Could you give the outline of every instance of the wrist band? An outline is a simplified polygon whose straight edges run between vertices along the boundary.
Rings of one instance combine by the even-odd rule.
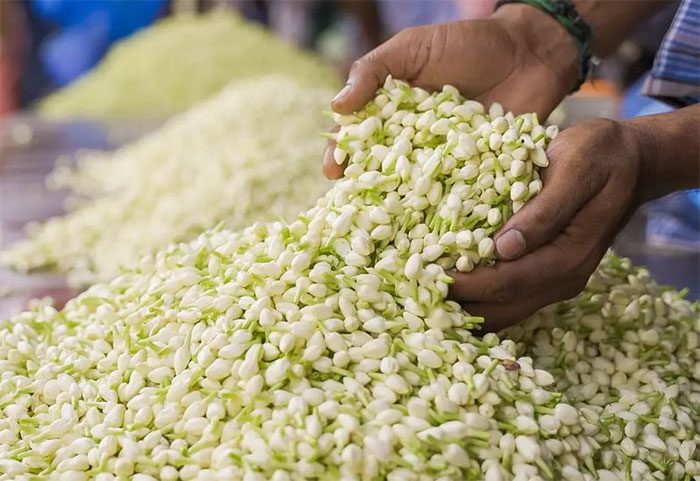
[[[590,44],[591,36],[591,31],[590,27],[579,15],[572,0],[498,0],[495,6],[494,11],[503,5],[511,3],[520,3],[529,5],[546,13],[559,22],[574,39],[579,50],[579,61],[578,76],[577,83],[571,92],[577,91],[585,81],[589,72],[591,60]]]

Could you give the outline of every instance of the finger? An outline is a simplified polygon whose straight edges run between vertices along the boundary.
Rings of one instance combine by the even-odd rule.
[[[532,296],[536,296],[543,292],[556,294],[561,300],[579,292],[613,239],[618,216],[613,215],[606,217],[606,213],[610,208],[610,199],[602,194],[586,204],[553,240],[522,257],[510,262],[499,262],[489,267],[480,267],[469,273],[455,272],[451,273],[455,281],[450,287],[450,296],[459,302],[505,304]]]
[[[596,242],[579,242],[579,245],[572,245],[575,241],[574,236],[562,235],[556,241],[560,243],[572,244],[567,246],[578,250],[576,255],[567,254],[567,260],[554,261],[550,266],[542,265],[545,270],[530,272],[530,282],[528,288],[519,293],[516,291],[513,297],[507,298],[486,294],[483,301],[471,301],[461,302],[462,307],[472,315],[484,317],[486,332],[494,332],[511,326],[529,317],[539,310],[551,304],[574,298],[585,288],[588,279],[607,249],[607,245]],[[541,251],[546,251],[546,247],[543,247],[520,260],[505,264],[520,264],[523,260],[534,256]],[[476,292],[476,286],[464,284],[460,289]],[[552,254],[547,252],[543,252],[538,261]],[[552,266],[559,266],[560,270],[553,270]],[[561,252],[572,252],[567,249],[561,249]],[[468,298],[477,297],[470,294]]]
[[[514,325],[524,320],[546,305],[546,303],[541,304],[533,300],[527,300],[517,303],[502,304],[484,303],[466,303],[462,304],[462,308],[472,316],[482,316],[484,319],[480,333],[498,332]]]
[[[484,328],[485,332],[496,332],[511,326],[529,317],[539,310],[551,304],[575,297],[582,289],[585,283],[578,281],[578,276],[570,279],[561,279],[557,273],[550,278],[540,278],[532,286],[532,291],[527,294],[506,302],[468,302],[462,303],[462,307],[471,315],[485,317]]]
[[[330,139],[327,144],[323,157],[323,162],[322,166],[324,175],[329,179],[337,179],[342,177],[344,173],[345,164],[340,165],[335,161],[333,153],[336,146],[336,140]],[[338,129],[337,126],[332,131],[337,133]]]
[[[462,308],[473,316],[479,316],[484,318],[484,323],[482,328],[482,332],[498,332],[514,325],[530,317],[541,309],[551,304],[572,298],[575,294],[572,288],[566,288],[562,287],[554,290],[543,290],[540,294],[533,296],[529,296],[514,302],[500,304],[498,303],[463,303]]]
[[[555,243],[546,245],[527,255],[513,262],[500,262],[493,266],[487,267],[480,267],[468,273],[455,272],[451,274],[456,281],[450,286],[450,297],[460,302],[479,303],[493,303],[502,304],[537,294],[541,285],[551,283],[553,279],[557,279],[566,274],[564,268],[567,264],[567,252]]]
[[[361,109],[374,95],[377,90],[384,81],[389,73],[389,69],[385,63],[382,56],[378,55],[373,51],[355,62],[353,64],[346,84],[331,102],[331,106],[334,111],[343,114],[349,114]]]
[[[333,110],[342,114],[349,114],[361,109],[374,95],[377,90],[384,82],[389,74],[396,78],[409,81],[415,73],[416,65],[411,64],[408,60],[416,42],[416,29],[408,29],[401,32],[353,63],[345,87],[336,95],[331,104]]]
[[[470,273],[453,273],[456,282],[450,286],[450,296],[460,302],[468,313],[485,317],[485,330],[500,330],[528,317],[546,305],[574,297],[584,288],[589,277],[606,251],[614,235],[616,222],[614,218],[609,222],[602,222],[610,208],[611,200],[605,195],[612,187],[602,189],[601,194],[585,205],[573,218],[560,235],[550,243],[515,261],[499,263],[492,267],[479,268]]]
[[[598,191],[600,187],[582,179],[568,168],[564,158],[557,159],[556,155],[551,155],[551,164],[545,171],[546,181],[541,192],[531,200],[504,225],[495,238],[496,253],[502,260],[512,260],[517,259],[554,239],[569,223],[574,216]]]

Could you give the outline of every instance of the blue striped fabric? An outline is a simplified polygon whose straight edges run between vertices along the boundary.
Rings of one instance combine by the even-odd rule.
[[[660,99],[679,107],[700,102],[700,0],[683,0],[669,30],[657,55],[652,69],[644,84],[643,93]]]

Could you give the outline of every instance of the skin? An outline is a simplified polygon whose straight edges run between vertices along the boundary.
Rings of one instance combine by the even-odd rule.
[[[644,202],[675,191],[700,185],[700,105],[682,109],[677,112],[620,122],[604,119],[596,119],[578,124],[564,131],[551,142],[547,153],[551,164],[543,173],[543,191],[509,220],[496,237],[496,246],[502,261],[493,266],[476,269],[471,274],[455,273],[452,294],[472,314],[486,316],[488,329],[499,330],[527,317],[546,305],[573,297],[581,291],[615,237],[635,210]]]
[[[700,185],[700,107],[694,106],[672,113],[624,121],[596,119],[573,126],[560,134],[548,147],[549,167],[542,172],[544,186],[540,194],[509,220],[495,237],[497,253],[502,262],[467,273],[455,273],[450,295],[471,313],[484,316],[488,330],[498,330],[520,321],[546,305],[578,295],[615,236],[640,204],[668,193]],[[413,28],[403,31],[354,63],[345,88],[332,100],[333,111],[348,114],[363,107],[388,74],[429,90],[451,83],[467,97],[489,104],[496,100],[515,113],[534,111],[545,119],[576,83],[578,50],[571,36],[553,18],[527,5],[505,5],[489,18]],[[594,29],[593,52],[604,56],[616,47],[637,24],[663,6],[664,2],[630,0],[626,2],[580,0],[576,2],[577,10]],[[341,178],[344,167],[333,163],[331,142],[324,156],[324,173],[330,178]]]

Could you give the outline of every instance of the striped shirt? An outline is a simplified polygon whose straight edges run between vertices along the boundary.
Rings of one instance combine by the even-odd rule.
[[[656,56],[653,67],[644,84],[642,90],[643,94],[657,98],[675,106],[680,107],[700,102],[700,0],[683,0],[665,37],[661,47]]]

